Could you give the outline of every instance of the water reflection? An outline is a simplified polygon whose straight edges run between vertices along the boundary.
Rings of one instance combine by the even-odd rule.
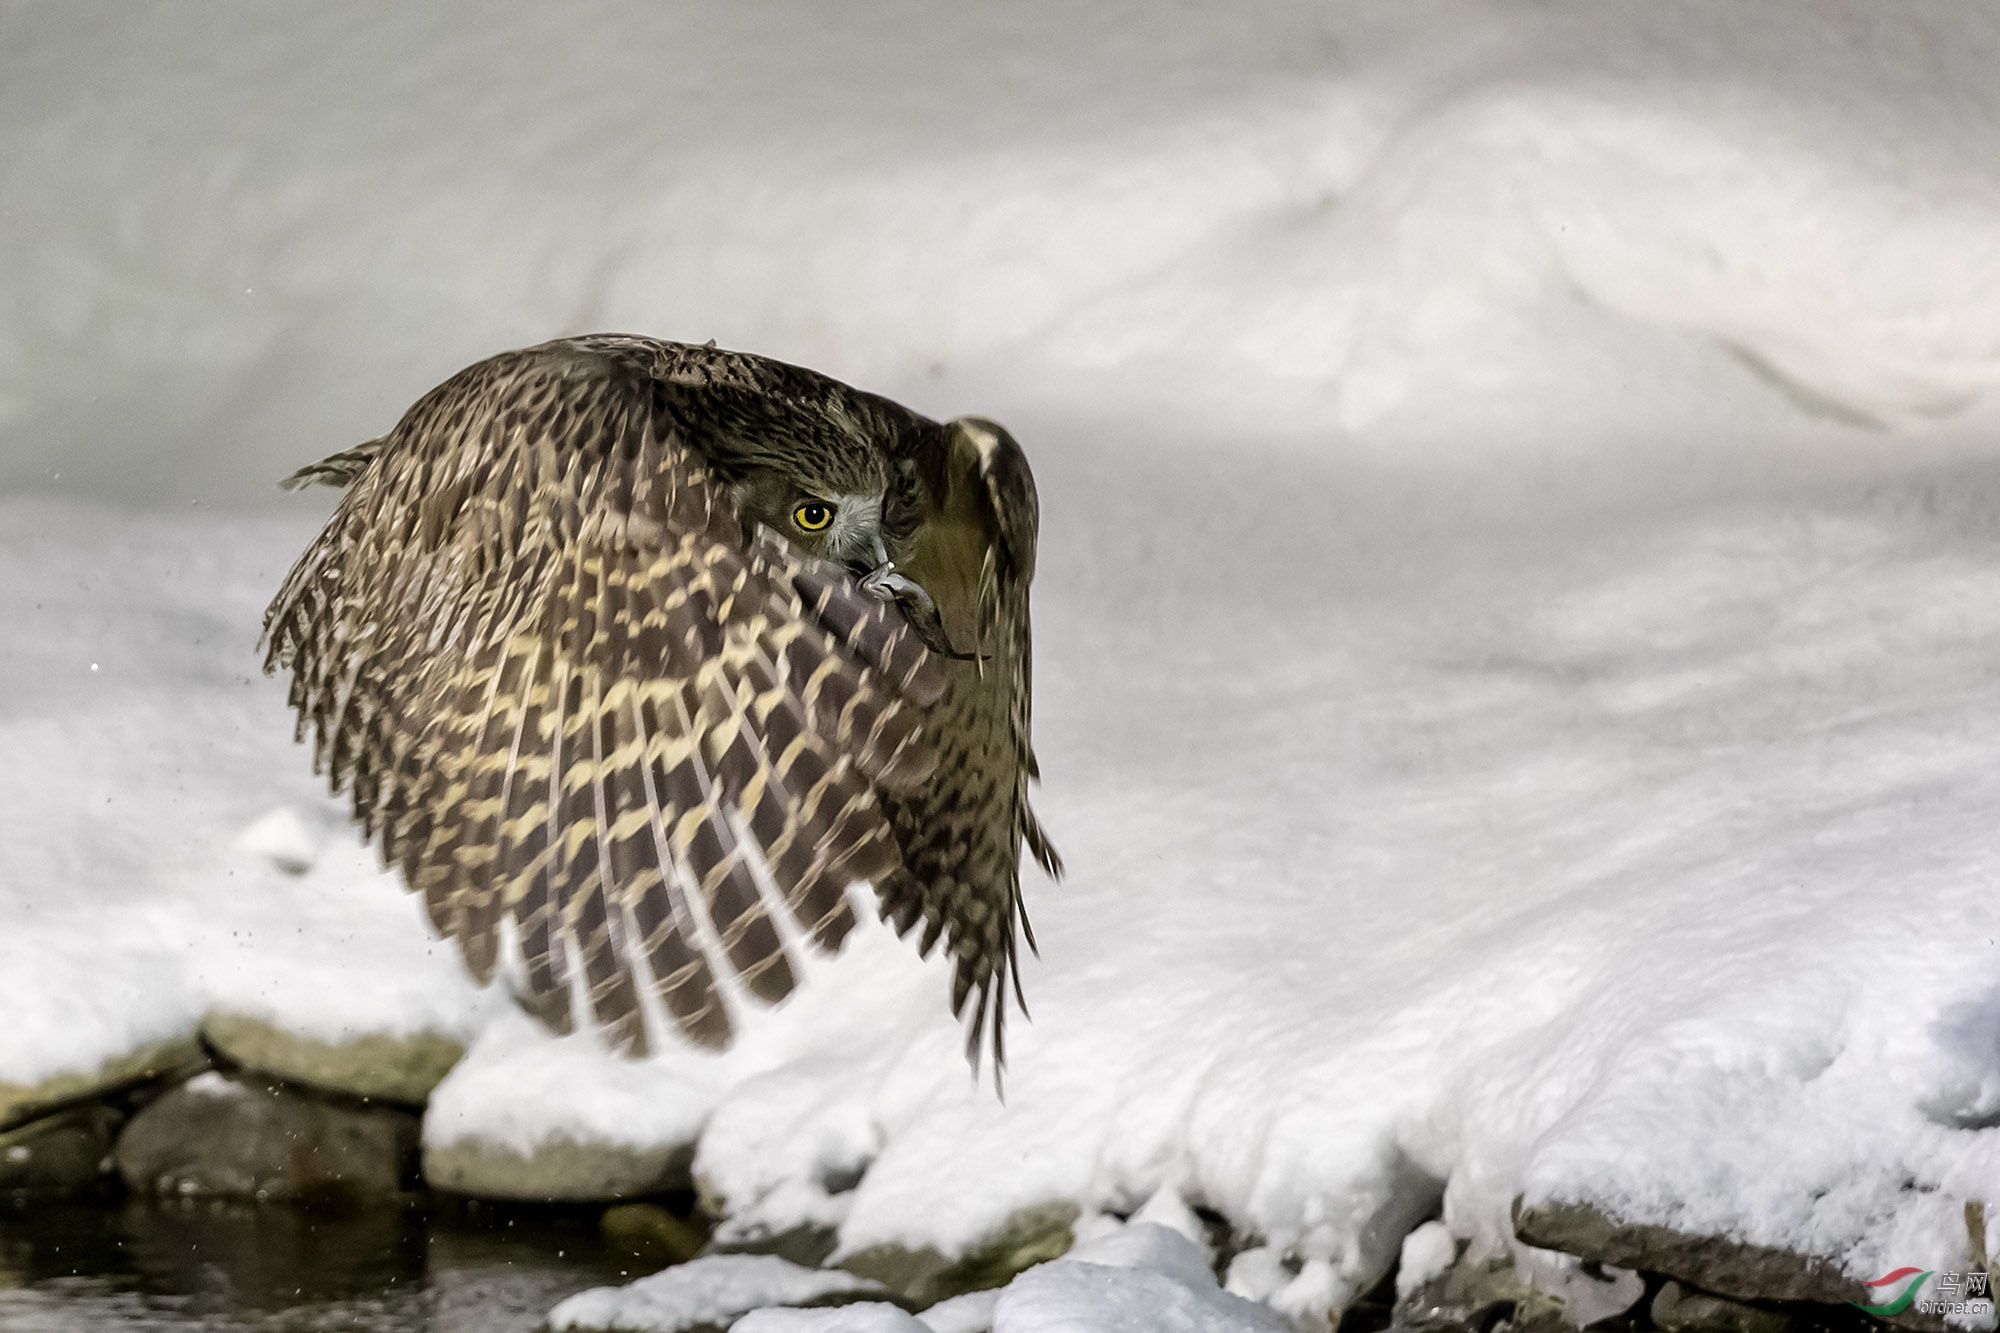
[[[553,1305],[576,1290],[635,1277],[631,1262],[604,1249],[589,1214],[499,1215],[466,1208],[386,1206],[329,1211],[200,1202],[134,1203],[104,1206],[63,1204],[0,1212],[0,1328],[9,1333],[193,1333],[197,1330],[360,1330],[364,1333],[525,1333],[536,1328]]]

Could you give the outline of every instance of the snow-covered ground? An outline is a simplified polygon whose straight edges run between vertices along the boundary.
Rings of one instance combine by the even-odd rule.
[[[0,922],[0,1081],[29,1082],[182,1029],[218,1000],[320,1032],[430,1026],[475,1036],[427,1121],[433,1138],[701,1137],[696,1169],[742,1224],[837,1223],[845,1250],[888,1240],[961,1248],[1021,1207],[1059,1198],[1122,1214],[1168,1187],[1266,1239],[1231,1271],[1232,1290],[1292,1310],[1340,1306],[1387,1267],[1405,1232],[1437,1208],[1458,1236],[1503,1245],[1514,1198],[1594,1200],[1626,1216],[1826,1254],[1854,1277],[1962,1262],[1965,1202],[2000,1207],[2000,823],[2000,595],[2000,244],[2000,13],[1979,3],[1320,3],[937,6],[471,7],[16,7],[0,26],[0,485]],[[265,489],[293,465],[379,432],[423,388],[485,351],[602,327],[722,341],[811,363],[937,412],[982,411],[1008,422],[1033,457],[1046,509],[1036,616],[1040,806],[1072,873],[1028,888],[1041,942],[1003,1104],[966,1077],[938,969],[867,929],[730,1054],[619,1062],[581,1038],[555,1043],[466,981],[319,794],[253,652],[259,608],[327,504]],[[1000,1301],[1000,1329],[1069,1326],[1005,1313],[1085,1300],[1092,1275],[1059,1271]]]

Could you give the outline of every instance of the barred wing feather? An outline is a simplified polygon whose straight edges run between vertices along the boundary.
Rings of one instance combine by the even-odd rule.
[[[669,386],[614,350],[566,344],[507,354],[472,367],[425,396],[365,461],[329,525],[294,568],[266,616],[267,668],[292,671],[290,700],[335,788],[349,788],[356,815],[482,979],[492,976],[504,921],[520,939],[534,1013],[553,1030],[568,1032],[580,1010],[629,1050],[645,1049],[644,989],[690,1039],[719,1047],[732,1031],[718,973],[767,1001],[792,989],[793,968],[773,910],[782,910],[821,948],[835,947],[853,922],[846,886],[895,875],[902,861],[881,799],[921,783],[935,763],[920,732],[921,711],[943,688],[936,664],[892,608],[863,594],[844,572],[807,561],[765,528],[750,535],[679,435]]]

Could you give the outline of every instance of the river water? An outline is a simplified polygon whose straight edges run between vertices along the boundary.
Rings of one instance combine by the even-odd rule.
[[[252,1330],[298,1333],[530,1333],[561,1298],[586,1287],[623,1282],[651,1268],[606,1248],[590,1215],[496,1213],[475,1206],[373,1207],[332,1212],[198,1202],[0,1207],[0,1333],[235,1333]]]

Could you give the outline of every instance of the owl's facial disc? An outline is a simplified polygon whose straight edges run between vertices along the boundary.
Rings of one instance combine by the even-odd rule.
[[[866,573],[885,563],[888,558],[881,534],[882,495],[872,494],[799,495],[787,506],[780,528],[795,545],[827,559],[847,565],[858,573]]]

